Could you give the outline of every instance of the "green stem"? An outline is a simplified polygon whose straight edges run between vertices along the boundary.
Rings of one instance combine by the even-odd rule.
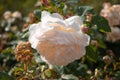
[[[26,74],[27,72],[27,61],[25,61],[24,64],[24,70]]]

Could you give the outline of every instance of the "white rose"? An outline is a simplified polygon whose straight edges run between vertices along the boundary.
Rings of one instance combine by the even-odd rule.
[[[77,59],[79,59],[83,56],[85,55],[85,48],[89,43],[89,36],[86,34],[82,33],[82,31],[80,31],[80,27],[82,24],[82,22],[79,16],[74,16],[64,20],[61,15],[60,15],[56,13],[50,14],[49,12],[45,11],[43,11],[41,17],[41,22],[40,22],[36,24],[32,24],[29,28],[29,32],[30,36],[29,37],[29,42],[31,43],[32,47],[33,48],[37,50],[40,54],[44,60],[45,61],[49,64],[61,66],[62,65],[64,66],[72,62]]]

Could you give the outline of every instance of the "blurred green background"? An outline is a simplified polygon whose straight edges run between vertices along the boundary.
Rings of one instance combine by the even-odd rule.
[[[17,11],[15,10],[22,12],[23,15],[25,15],[29,12],[33,10],[35,7],[34,6],[37,0],[0,0],[0,15],[1,15],[6,11],[8,10],[11,11]],[[0,17],[1,17],[1,16],[0,16]]]
[[[21,12],[22,12],[23,15],[27,15],[26,14],[34,9],[35,9],[35,3],[39,0],[0,0],[0,16],[1,14],[0,18],[1,18],[3,13],[7,10],[12,11],[16,11],[17,10]],[[102,7],[102,4],[105,2],[111,2],[113,4],[120,4],[120,0],[76,0],[80,2],[77,4],[81,5],[85,5],[89,6],[89,5],[94,7],[96,12],[99,12]]]

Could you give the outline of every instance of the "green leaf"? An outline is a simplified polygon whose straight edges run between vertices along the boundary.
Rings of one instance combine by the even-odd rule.
[[[48,79],[57,79],[59,76],[56,71],[55,71],[52,69],[48,69],[44,71],[45,78]]]
[[[93,15],[92,20],[91,22],[95,25],[97,25],[97,26],[99,30],[99,31],[104,32],[110,32],[110,30],[111,32],[110,27],[107,20],[103,17],[98,15]]]
[[[41,16],[41,10],[37,9],[38,10],[34,10],[35,17],[39,20],[40,20]]]
[[[24,71],[24,69],[22,68],[15,68],[15,71]]]
[[[48,77],[48,78],[52,76],[52,73],[50,69],[47,69],[45,72],[46,77]]]
[[[97,48],[94,46],[90,45],[86,47],[86,56],[89,61],[94,62],[96,63],[97,61],[98,56],[97,52]]]
[[[24,74],[24,72],[23,74],[24,70],[25,69],[21,68],[15,67],[17,68],[13,68],[10,72],[10,74],[16,76],[20,76]]]
[[[78,15],[83,16],[84,16],[88,13],[93,13],[93,9],[94,11],[93,7],[89,6],[79,6],[78,11]]]
[[[98,41],[99,43],[99,47],[104,48],[102,49],[106,49],[106,46],[103,40],[99,39]]]
[[[42,74],[40,75],[42,79],[45,79],[46,78],[45,74]]]
[[[62,77],[62,79],[69,80],[79,80],[79,78],[71,74],[64,74],[60,77]]]
[[[85,16],[80,16],[82,21],[84,22],[86,20]]]
[[[29,33],[30,32],[25,32],[27,33],[22,34],[21,38],[24,39],[28,39]]]
[[[6,73],[2,72],[0,72],[0,80],[14,80],[14,78],[10,76]]]
[[[67,3],[70,4],[74,4],[78,3],[79,0],[68,0]]]
[[[9,47],[5,49],[1,52],[5,55],[9,55],[7,56],[11,55],[13,49],[10,47]]]
[[[117,71],[115,75],[116,78],[119,79],[120,79],[120,71]]]

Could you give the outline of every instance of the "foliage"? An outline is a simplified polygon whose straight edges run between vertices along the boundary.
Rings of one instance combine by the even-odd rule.
[[[15,79],[20,80],[32,80],[51,79],[72,80],[108,80],[112,79],[111,80],[115,79],[116,80],[120,79],[120,60],[119,56],[120,52],[119,51],[120,47],[120,42],[118,41],[114,43],[108,42],[105,40],[107,31],[108,32],[110,32],[110,28],[106,19],[102,17],[95,12],[93,7],[89,6],[81,6],[77,3],[80,2],[84,2],[84,0],[83,1],[75,0],[50,0],[52,1],[45,0],[41,0],[41,5],[35,10],[33,12],[28,18],[32,19],[28,21],[23,19],[17,19],[13,17],[10,17],[11,22],[14,18],[15,19],[13,22],[9,23],[5,20],[3,19],[1,23],[0,30],[0,76],[0,80],[11,80]],[[37,52],[36,50],[32,50],[32,51],[29,49],[25,51],[20,50],[22,51],[18,54],[22,54],[17,56],[14,52],[15,47],[17,46],[18,42],[23,41],[28,41],[28,26],[33,23],[40,21],[41,15],[40,17],[41,13],[42,10],[46,10],[52,13],[55,12],[59,13],[65,18],[69,17],[73,15],[77,15],[81,16],[84,23],[84,26],[88,28],[87,34],[91,37],[90,45],[86,47],[86,55],[80,59],[75,61],[71,63],[66,66],[53,66],[53,68],[49,70],[48,64],[47,64],[41,60],[40,56]],[[27,25],[27,28],[24,28],[23,24]],[[13,28],[17,28],[14,31]],[[24,53],[28,53],[25,56]],[[89,18],[91,19],[89,21],[88,17]],[[22,57],[19,56],[23,55],[22,56]],[[87,1],[90,2],[89,0]],[[48,1],[46,2],[43,1]]]

